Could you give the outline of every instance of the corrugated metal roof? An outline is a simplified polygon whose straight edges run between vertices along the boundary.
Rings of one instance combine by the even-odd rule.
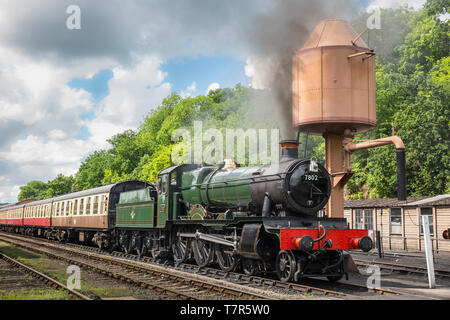
[[[395,207],[404,206],[411,202],[417,201],[427,197],[413,197],[408,199],[405,201],[401,201],[396,198],[389,198],[369,199],[347,200],[344,201],[344,208],[362,208],[373,207],[371,208],[378,207]]]
[[[446,205],[450,205],[450,195],[441,195],[439,196],[431,197],[425,196],[408,198],[406,201],[400,201],[396,198],[365,199],[351,200],[344,200],[344,208],[381,208],[392,207],[415,206],[419,206]]]
[[[408,204],[408,206],[418,206],[445,205],[450,205],[450,194],[443,194],[445,195],[440,195],[428,198],[411,203]]]

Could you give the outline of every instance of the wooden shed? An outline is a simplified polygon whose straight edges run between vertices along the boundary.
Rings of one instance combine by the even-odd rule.
[[[421,219],[422,215],[428,216],[430,227],[430,234],[435,252],[450,252],[450,240],[443,239],[443,232],[450,228],[450,194],[446,194],[432,197],[423,197],[409,198],[405,201],[400,201],[396,199],[376,199],[346,200],[344,206],[344,215],[347,220],[349,227],[357,229],[380,230],[383,248],[389,250],[424,251],[423,233]]]

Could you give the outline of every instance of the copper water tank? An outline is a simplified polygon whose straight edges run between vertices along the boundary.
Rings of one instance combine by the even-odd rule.
[[[367,131],[375,127],[376,123],[375,94],[375,63],[373,53],[346,20],[331,19],[320,22],[314,30],[302,48],[295,53],[293,59],[293,126],[299,130],[306,131],[316,134],[342,134],[347,127],[356,133]]]

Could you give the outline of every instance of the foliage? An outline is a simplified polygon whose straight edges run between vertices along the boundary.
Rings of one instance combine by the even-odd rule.
[[[20,192],[18,196],[18,202],[22,201],[26,199],[44,199],[47,191],[47,187],[45,182],[35,180],[28,183],[24,186],[20,186]]]
[[[407,189],[409,196],[434,195],[448,192],[450,183],[450,160],[448,152],[450,139],[449,126],[450,122],[449,77],[449,22],[439,20],[438,14],[445,12],[444,4],[448,7],[448,1],[428,1],[424,9],[414,12],[410,12],[406,28],[409,32],[404,36],[404,40],[392,49],[397,58],[383,56],[377,60],[376,80],[377,86],[377,126],[375,130],[359,136],[359,138],[380,138],[392,134],[392,124],[395,124],[395,133],[405,142],[407,161]],[[396,170],[395,149],[392,145],[356,153],[351,157],[355,175],[347,185],[347,192],[350,197],[360,197],[362,192],[366,197],[396,197]]]
[[[74,177],[70,176],[65,176],[61,174],[58,174],[56,178],[53,180],[48,182],[46,186],[46,193],[45,197],[48,198],[55,197],[64,194],[70,193],[75,180]]]
[[[71,192],[75,179],[71,176],[65,176],[59,173],[56,178],[46,183],[44,182],[35,180],[28,183],[24,186],[20,187],[20,192],[18,196],[18,202],[26,199],[42,199],[54,197]]]
[[[104,150],[100,150],[94,152],[87,157],[82,163],[78,171],[75,176],[74,191],[79,191],[92,188],[98,187],[102,185],[102,182],[105,176],[105,171],[107,168],[108,163],[110,163],[112,159],[110,154]]]

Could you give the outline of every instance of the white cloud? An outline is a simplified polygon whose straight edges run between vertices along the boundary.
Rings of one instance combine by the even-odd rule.
[[[9,180],[2,180],[0,190],[3,195],[0,201],[13,202],[14,198],[8,198],[16,185],[22,185],[32,180],[40,180],[44,181],[52,179],[59,173],[70,175],[76,173],[82,159],[94,150],[110,147],[106,141],[114,135],[127,129],[135,129],[150,110],[159,105],[162,99],[171,93],[171,84],[162,82],[167,75],[160,70],[161,60],[151,56],[135,57],[137,63],[125,66],[106,58],[91,58],[62,65],[46,59],[40,60],[25,56],[19,52],[2,46],[0,41],[0,136],[2,134],[0,158],[0,174]],[[92,96],[87,90],[70,88],[67,83],[75,77],[88,77],[106,67],[113,69],[113,78],[109,80],[109,94],[94,111],[96,117],[91,120],[83,120],[79,117],[94,108]],[[88,140],[76,138],[82,126],[86,127],[90,134]]]
[[[206,95],[207,94],[211,91],[212,91],[216,90],[220,88],[220,84],[216,82],[212,82],[214,83],[211,83],[208,87],[206,91]]]
[[[192,95],[196,90],[196,82],[194,81],[191,85],[187,86],[185,90],[181,91],[179,94],[183,99],[189,97],[193,96]]]
[[[52,129],[48,134],[48,138],[52,140],[62,140],[66,138],[67,136],[67,135],[64,131],[57,129]]]
[[[105,141],[115,134],[127,129],[135,129],[152,108],[153,109],[159,105],[163,98],[170,94],[171,90],[171,83],[162,83],[167,74],[159,70],[162,61],[154,57],[147,56],[139,58],[138,63],[130,68],[119,65],[113,69],[114,76],[109,82],[109,89],[110,93],[101,103],[95,119],[91,121],[86,121],[83,123],[88,129],[92,136],[90,139],[96,145],[105,145]]]

